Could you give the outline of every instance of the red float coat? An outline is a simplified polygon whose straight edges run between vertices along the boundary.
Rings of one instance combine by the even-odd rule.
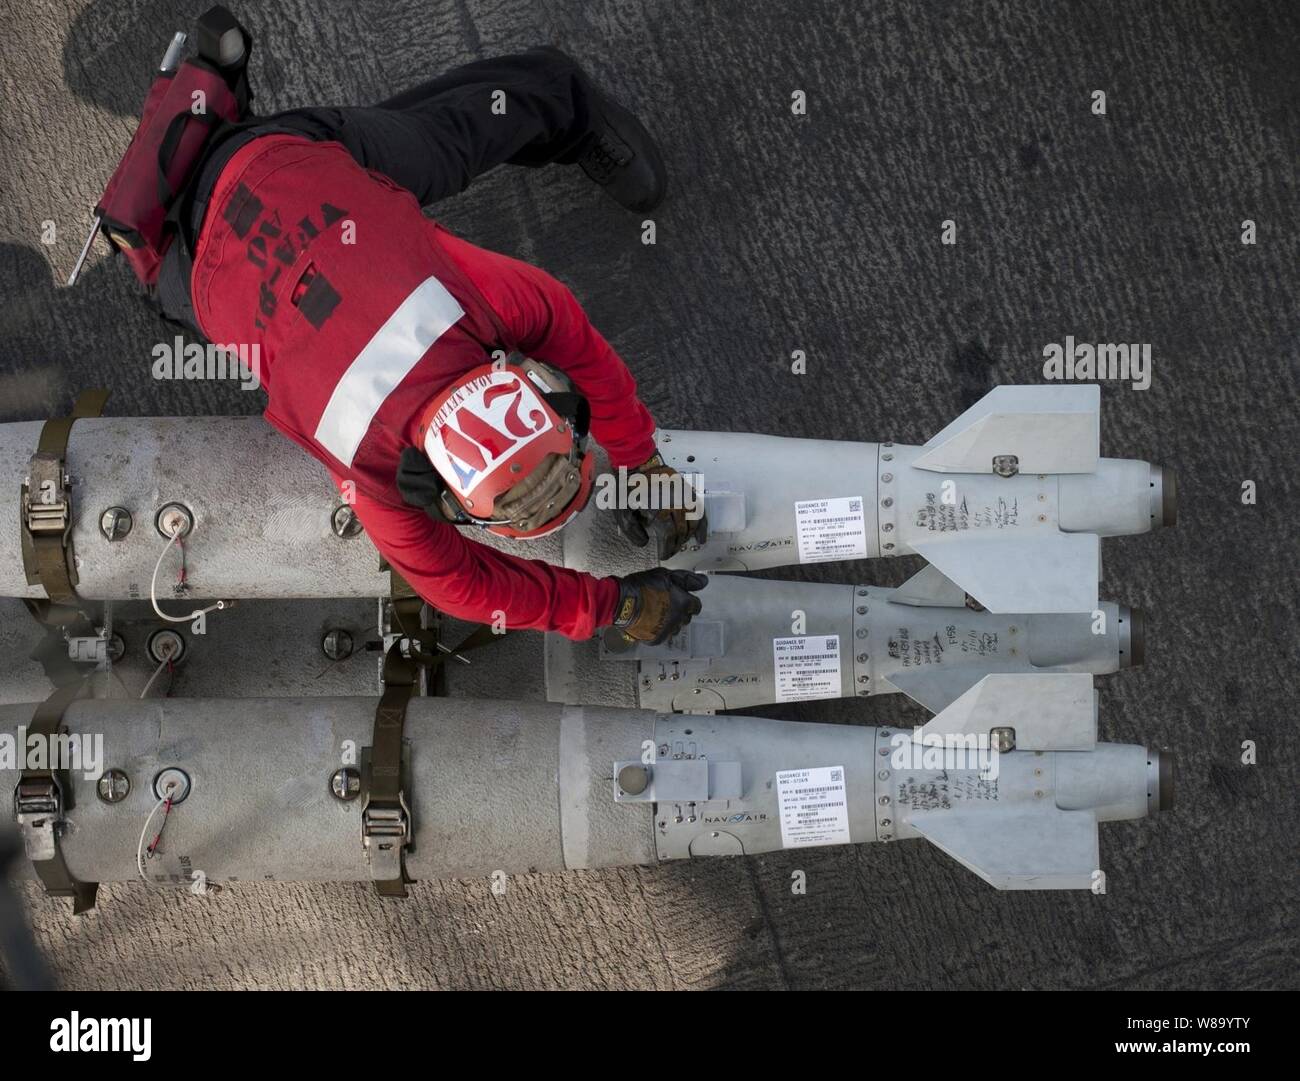
[[[257,348],[269,422],[325,464],[381,553],[421,596],[445,613],[486,623],[503,611],[507,628],[551,630],[582,639],[613,620],[617,582],[498,552],[403,502],[394,482],[401,450],[422,444],[414,429],[426,401],[499,348],[532,356],[566,373],[591,405],[591,432],[616,465],[637,466],[652,455],[654,424],[624,363],[591,324],[569,290],[540,269],[464,242],[422,214],[415,198],[386,177],[363,169],[340,144],[269,134],[242,146],[220,173],[195,248],[192,294],[199,327],[214,344]]]

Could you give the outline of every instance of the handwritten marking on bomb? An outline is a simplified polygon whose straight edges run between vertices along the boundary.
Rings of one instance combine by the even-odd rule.
[[[839,635],[813,635],[777,638],[773,639],[773,647],[776,688],[776,701],[783,702],[839,697],[841,693],[841,665]]]
[[[862,497],[840,497],[836,498],[795,502],[796,528],[800,563],[866,558],[866,533]]]
[[[915,525],[928,531],[941,533],[979,529],[999,529],[1012,528],[1019,525],[1019,513],[1018,500],[1001,498],[990,504],[972,507],[964,497],[958,505],[945,505],[937,493],[928,492],[924,506],[917,508],[915,512]]]
[[[978,774],[952,773],[944,770],[939,777],[932,779],[907,778],[897,786],[897,805],[919,811],[951,810],[955,801],[999,801],[998,778],[982,778]],[[941,756],[935,768],[942,768]]]
[[[780,822],[783,847],[789,848],[851,843],[848,821],[844,771],[842,765],[780,771],[776,773]]]

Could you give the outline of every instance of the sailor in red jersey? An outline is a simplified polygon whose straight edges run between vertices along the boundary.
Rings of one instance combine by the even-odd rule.
[[[496,164],[575,163],[627,208],[644,213],[662,199],[666,176],[654,142],[635,117],[598,90],[580,67],[558,50],[546,48],[467,66],[373,108],[297,110],[241,125],[216,143],[199,175],[189,209],[193,240],[187,247],[189,318],[211,342],[258,346],[271,423],[326,465],[386,560],[425,600],[452,616],[489,623],[501,612],[509,629],[553,630],[578,639],[614,623],[631,639],[661,642],[699,611],[704,576],[662,570],[604,579],[499,552],[466,536],[470,525],[525,539],[558,529],[586,504],[593,482],[587,432],[606,450],[612,465],[653,474],[672,473],[655,452],[653,419],[638,398],[632,375],[565,286],[536,267],[471,245],[424,216],[420,207],[455,192]],[[669,506],[618,512],[620,526],[633,544],[656,538],[661,559],[706,529],[696,498]],[[505,116],[492,108],[504,91]]]

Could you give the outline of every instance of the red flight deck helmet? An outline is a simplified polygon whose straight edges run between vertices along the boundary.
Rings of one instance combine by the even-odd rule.
[[[587,504],[594,482],[594,460],[584,452],[587,418],[585,403],[559,374],[528,358],[519,363],[489,364],[471,370],[429,401],[420,417],[419,430],[425,452],[445,484],[439,503],[448,520],[478,524],[502,536],[523,539],[540,537],[562,527]]]

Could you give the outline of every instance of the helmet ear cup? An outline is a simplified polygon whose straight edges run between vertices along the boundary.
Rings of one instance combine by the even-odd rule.
[[[571,424],[580,450],[589,432],[591,415],[590,403],[574,386],[571,379],[564,373],[528,357],[523,357],[512,363],[521,370],[555,412]]]
[[[425,453],[417,447],[406,447],[401,454],[395,483],[404,503],[423,510],[435,519],[454,523],[469,521],[443,479]]]
[[[549,407],[559,416],[569,423],[573,432],[575,444],[580,448],[585,441],[589,432],[591,414],[589,401],[576,391],[546,393],[543,397]]]

